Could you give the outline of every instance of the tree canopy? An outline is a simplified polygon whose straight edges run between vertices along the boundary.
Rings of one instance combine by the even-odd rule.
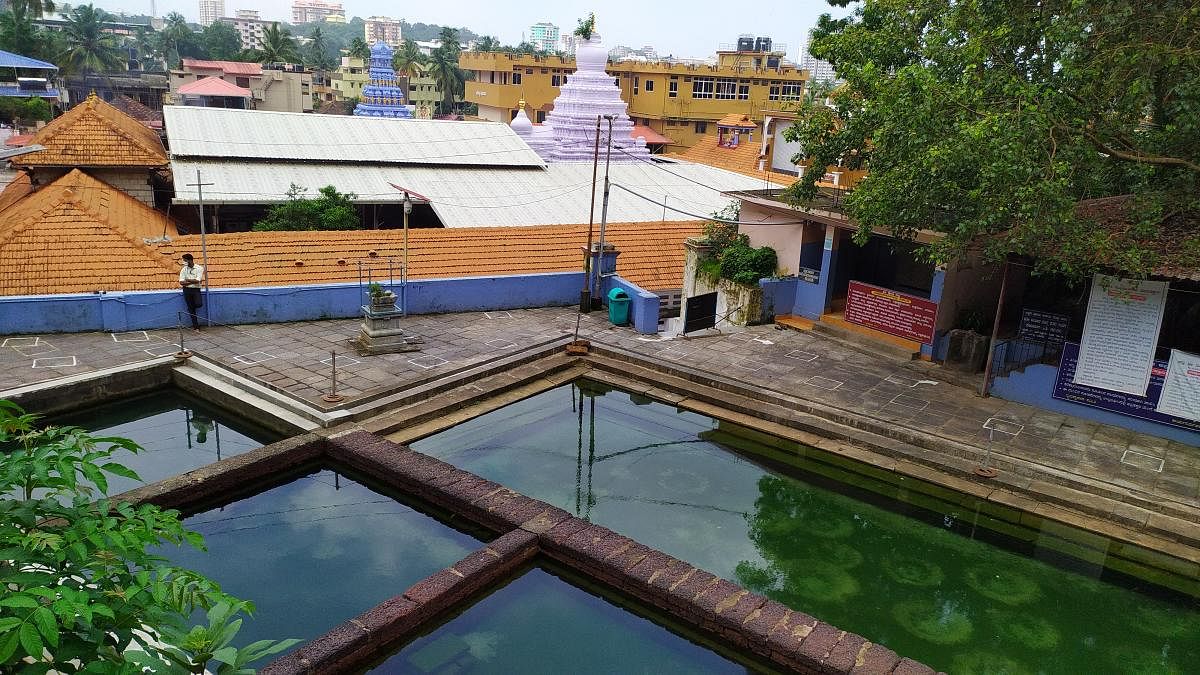
[[[817,167],[863,161],[870,171],[846,201],[847,213],[861,225],[860,235],[881,227],[907,237],[919,229],[939,230],[946,237],[926,250],[934,260],[947,260],[976,247],[996,257],[1011,253],[1035,255],[1040,269],[1079,277],[1101,264],[1137,276],[1154,268],[1156,242],[1181,232],[1164,232],[1165,223],[1185,223],[1182,235],[1200,263],[1200,104],[1200,41],[1196,40],[1200,6],[1190,0],[1132,3],[1116,0],[963,3],[946,0],[862,0],[845,19],[824,15],[811,35],[811,55],[831,62],[845,83],[833,94],[832,108],[819,101],[801,102],[798,121],[787,134],[805,148],[799,157]],[[1130,194],[1134,224],[1120,233],[1107,230],[1079,214],[1081,200]],[[814,197],[821,170],[814,170],[791,189],[798,204]],[[831,4],[846,7],[848,0],[829,0]]]
[[[361,223],[353,201],[357,196],[351,193],[339,193],[334,186],[326,186],[319,189],[317,198],[309,198],[305,196],[307,189],[293,183],[288,191],[288,201],[272,206],[264,219],[253,226],[253,230],[258,231],[337,230],[351,230],[360,228]]]

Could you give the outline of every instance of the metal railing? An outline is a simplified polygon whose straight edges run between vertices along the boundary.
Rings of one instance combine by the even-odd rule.
[[[1056,365],[1061,358],[1063,343],[1059,342],[1044,342],[1014,337],[997,341],[993,356],[991,378],[1002,377],[1006,376],[1013,372],[1035,364],[1047,364]]]

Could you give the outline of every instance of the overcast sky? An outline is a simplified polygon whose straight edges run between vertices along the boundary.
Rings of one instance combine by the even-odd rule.
[[[502,42],[516,45],[531,24],[547,21],[558,25],[566,34],[574,30],[577,19],[595,10],[598,30],[609,47],[619,44],[636,48],[651,44],[663,55],[671,54],[677,57],[704,57],[712,55],[720,43],[734,43],[739,33],[770,36],[778,43],[786,43],[790,59],[796,59],[807,31],[823,12],[845,13],[821,0],[769,0],[765,3],[741,3],[724,0],[612,0],[604,3],[572,0],[539,3],[487,0],[460,0],[455,2],[401,3],[391,0],[342,0],[348,16],[366,17],[373,15],[391,16],[409,21],[467,27],[480,34],[496,34]],[[290,20],[291,0],[225,0],[226,15],[232,15],[239,9],[259,9],[265,19]],[[176,10],[192,21],[198,20],[198,0],[157,0],[157,12],[161,16]],[[111,11],[149,13],[151,0],[96,0],[95,4]]]

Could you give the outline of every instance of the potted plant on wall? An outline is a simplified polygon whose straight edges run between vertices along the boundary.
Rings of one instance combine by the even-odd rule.
[[[372,311],[387,311],[395,308],[396,296],[392,291],[386,290],[378,283],[373,282],[368,285],[368,293]]]

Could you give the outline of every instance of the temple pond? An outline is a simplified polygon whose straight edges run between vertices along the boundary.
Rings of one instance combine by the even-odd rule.
[[[279,435],[175,389],[165,389],[148,394],[107,403],[45,420],[49,424],[77,426],[86,429],[94,435],[127,438],[142,446],[144,451],[134,454],[121,448],[114,453],[112,460],[133,469],[147,484],[183,473],[217,461],[222,458],[237,455],[278,440]],[[138,487],[143,483],[108,474],[109,495]]]
[[[595,595],[542,568],[532,568],[503,587],[492,591],[462,612],[404,646],[372,671],[378,673],[683,673],[744,673],[747,669],[599,595]]]
[[[807,470],[787,442],[584,380],[534,396],[412,444],[416,449],[560,507],[908,656],[953,673],[1183,673],[1200,671],[1200,604],[1196,599],[1115,571],[1102,563],[1063,556],[1058,547],[1042,546],[1055,531],[1008,532],[978,511],[863,476],[847,484]]]

